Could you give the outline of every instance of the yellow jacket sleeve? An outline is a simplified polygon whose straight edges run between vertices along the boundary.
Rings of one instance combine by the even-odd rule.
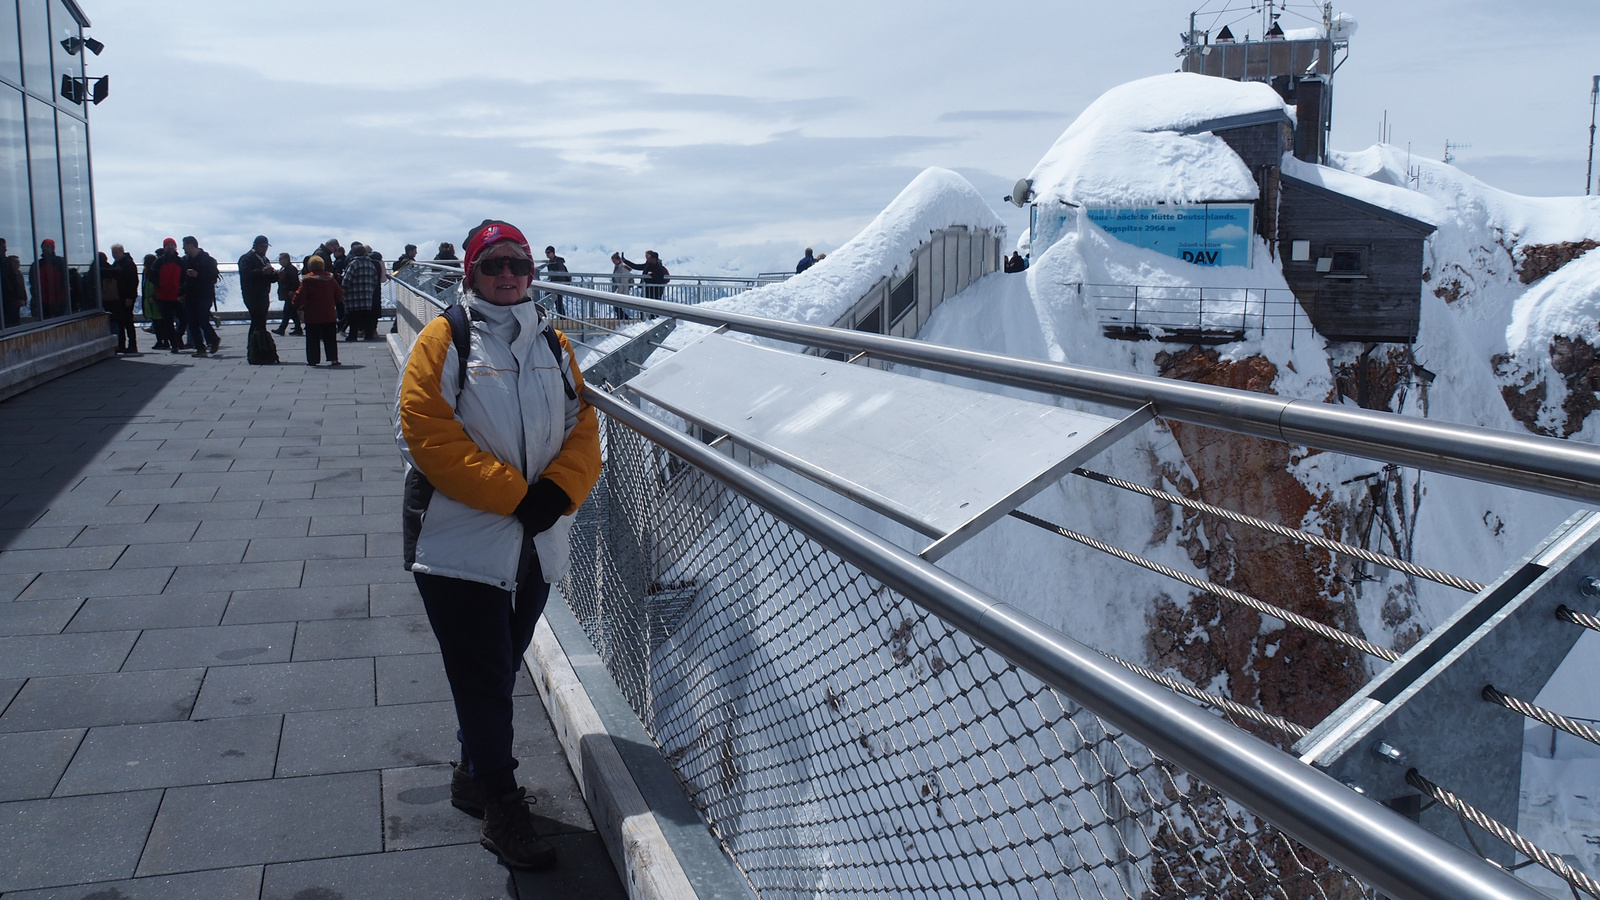
[[[540,474],[560,486],[572,502],[566,513],[574,513],[587,497],[597,481],[601,470],[601,458],[597,414],[586,398],[585,384],[570,343],[566,335],[557,330],[558,338],[569,359],[572,383],[578,396],[577,422],[568,433],[557,457]],[[524,490],[516,497],[519,503]]]
[[[527,491],[525,475],[478,446],[455,417],[454,409],[443,393],[442,376],[452,345],[449,321],[437,316],[420,333],[408,359],[400,388],[398,411],[401,433],[414,464],[434,487],[448,496],[473,508],[510,516]],[[598,458],[598,434],[595,428],[595,450]]]

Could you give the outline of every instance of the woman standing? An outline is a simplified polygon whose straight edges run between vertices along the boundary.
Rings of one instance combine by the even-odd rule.
[[[339,367],[338,350],[337,310],[343,299],[343,291],[322,257],[313,255],[307,262],[307,271],[294,296],[294,305],[301,310],[306,338],[306,357],[308,366],[317,366],[320,361],[319,349],[325,349],[330,365]]]
[[[513,770],[512,696],[516,675],[553,583],[567,572],[571,517],[597,481],[601,464],[596,413],[583,398],[583,381],[566,337],[555,331],[532,296],[533,262],[526,237],[509,223],[487,220],[467,236],[458,305],[423,328],[405,365],[397,400],[397,440],[407,465],[404,507],[404,561],[413,574],[439,645],[457,711],[462,757],[451,780],[452,805],[483,820],[481,843],[511,868],[542,868],[555,862],[555,849],[537,834]]]

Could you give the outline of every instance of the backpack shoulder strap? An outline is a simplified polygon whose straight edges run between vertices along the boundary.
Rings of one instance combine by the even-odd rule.
[[[450,306],[441,315],[449,322],[453,342],[458,354],[458,380],[457,395],[458,399],[466,380],[468,358],[470,351],[470,323],[467,312],[463,306],[458,303]]]
[[[577,400],[577,395],[572,385],[567,369],[562,363],[562,352],[559,341],[554,328],[548,325],[542,332],[557,362],[557,367],[560,372],[567,400]]]

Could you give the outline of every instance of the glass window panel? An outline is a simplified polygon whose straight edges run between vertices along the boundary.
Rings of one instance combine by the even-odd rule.
[[[81,76],[83,56],[88,54],[87,50],[80,50],[79,54],[69,54],[61,42],[69,38],[81,38],[81,30],[76,20],[59,0],[53,0],[50,5],[51,33],[51,50],[55,60],[55,79],[59,93],[59,82],[62,75]],[[58,97],[58,102],[68,103]]]
[[[73,297],[73,310],[78,311],[97,307],[97,279],[88,278],[91,263],[96,260],[90,174],[89,173],[86,123],[72,116],[57,112],[57,118],[65,244],[63,251],[74,271],[83,277],[84,290]]]
[[[25,87],[37,95],[54,98],[56,93],[52,75],[52,60],[47,0],[20,0],[20,31]]]
[[[34,261],[29,270],[30,294],[40,306],[45,319],[69,313],[71,278],[63,252],[63,231],[56,143],[55,112],[53,108],[31,97],[25,98],[34,220]]]
[[[15,0],[0,0],[0,78],[4,78],[17,85],[21,85],[21,63],[19,29]]]
[[[26,138],[22,94],[13,88],[0,86],[0,238],[7,246],[0,262],[0,327],[11,327],[37,319],[38,311],[27,292],[21,259],[31,260],[33,246]]]

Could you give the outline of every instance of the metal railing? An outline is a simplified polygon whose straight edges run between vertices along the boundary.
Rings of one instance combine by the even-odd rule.
[[[603,273],[560,273],[554,277],[568,279],[563,282],[552,282],[550,274],[540,269],[537,275],[540,285],[551,283],[587,290],[594,295],[569,295],[552,291],[541,297],[541,302],[559,317],[575,321],[598,319],[624,319],[629,317],[626,306],[611,302],[612,298],[639,297],[677,304],[694,305],[730,297],[760,286],[783,281],[786,276],[758,276],[753,278],[726,276],[675,276],[665,285],[644,285],[639,274],[626,276]],[[437,297],[455,288],[460,279],[460,265],[418,260],[401,269],[394,278]]]
[[[1293,293],[1289,289],[1212,287],[1080,283],[1063,285],[1096,309],[1098,323],[1104,335],[1118,339],[1179,341],[1187,343],[1218,344],[1264,336],[1268,331],[1289,333],[1292,339],[1300,333],[1315,334],[1315,327]]]
[[[607,465],[574,530],[574,569],[561,586],[575,613],[693,799],[762,897],[925,896],[1222,896],[1343,897],[1366,892],[1348,873],[1392,897],[1536,897],[1535,890],[1099,654],[601,391],[589,392],[603,418]]]
[[[1121,407],[1155,404],[1157,416],[1233,432],[1586,502],[1600,502],[1600,446],[1495,430],[1150,376],[945,347],[910,339],[766,319],[747,315],[633,298],[617,298],[617,303],[632,309],[813,347],[819,347],[1035,391]],[[593,292],[557,286],[556,290],[574,296],[601,296]]]
[[[1529,887],[1069,639],[603,393],[590,391],[602,412],[607,462],[601,483],[581,510],[574,532],[574,570],[562,587],[585,629],[697,804],[762,896],[1350,896],[1367,892],[1338,866],[1392,897],[1539,896]],[[623,306],[834,349],[854,350],[1004,382],[1030,372],[1028,386],[1101,399],[1108,384],[1136,394],[1160,387],[1059,365],[1048,379],[1007,358],[978,354],[982,367],[964,367],[927,344],[704,311],[640,298],[616,299]],[[1181,415],[1227,419],[1262,411],[1233,391],[1172,396]],[[1558,473],[1575,464],[1563,456],[1543,463]],[[554,289],[572,298],[594,292],[562,285]],[[1440,465],[1462,466],[1453,447]],[[1483,439],[1479,428],[1455,437]]]

